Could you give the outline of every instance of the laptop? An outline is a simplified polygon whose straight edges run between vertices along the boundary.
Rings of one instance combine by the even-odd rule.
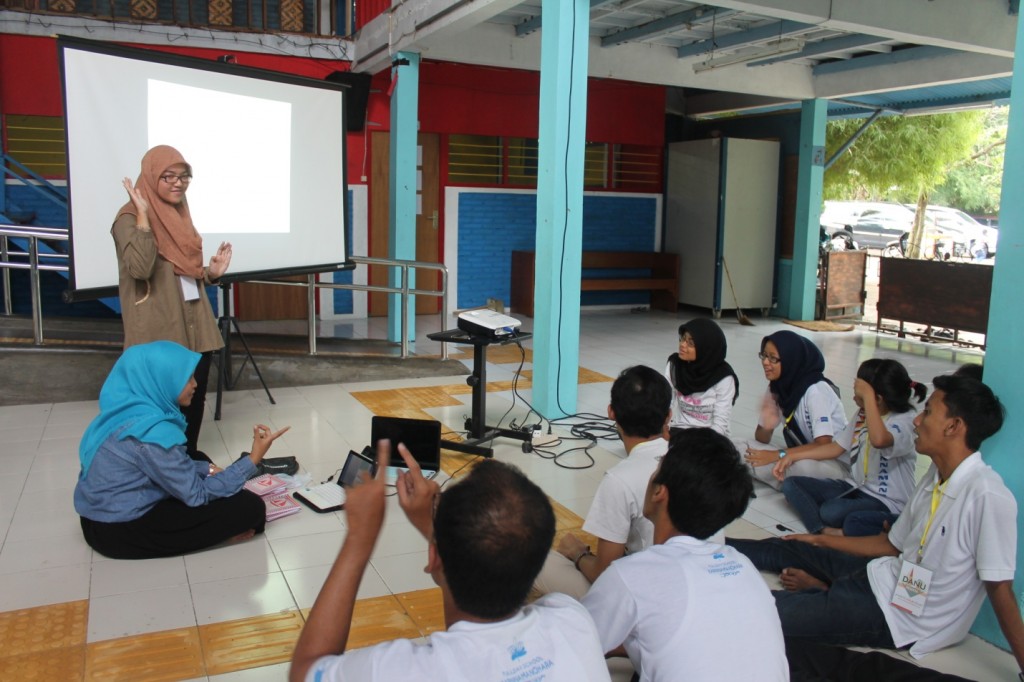
[[[389,485],[394,485],[399,472],[408,470],[397,451],[397,446],[400,442],[406,446],[420,467],[425,478],[434,478],[440,469],[441,433],[441,425],[439,421],[391,417],[373,416],[371,424],[371,448],[375,453],[377,442],[382,439],[389,439],[392,445],[391,465],[386,471],[386,480]]]

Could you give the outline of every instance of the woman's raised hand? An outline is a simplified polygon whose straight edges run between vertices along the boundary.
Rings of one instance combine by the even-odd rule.
[[[256,424],[253,430],[254,436],[250,454],[250,458],[257,466],[265,456],[273,442],[281,435],[289,430],[291,426],[287,426],[277,432],[273,432],[268,426],[261,424]]]
[[[227,270],[230,264],[232,256],[232,245],[227,242],[222,242],[219,247],[216,253],[211,257],[208,268],[208,274],[212,280],[219,279]]]
[[[137,212],[138,224],[141,226],[148,227],[148,218],[149,204],[139,191],[133,185],[132,181],[129,177],[125,177],[122,183],[128,194],[130,199],[135,207]]]

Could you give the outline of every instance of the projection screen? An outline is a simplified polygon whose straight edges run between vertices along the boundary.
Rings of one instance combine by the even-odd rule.
[[[347,201],[344,90],[343,85],[210,61],[63,37],[58,40],[66,117],[72,296],[108,295],[119,279],[111,227],[117,210],[129,200],[121,179],[137,180],[142,156],[151,147],[165,143],[178,148],[192,167],[194,177],[187,195],[193,222],[203,238],[206,263],[221,241],[232,242],[234,255],[228,275],[232,280],[344,269],[347,265],[346,241]]]

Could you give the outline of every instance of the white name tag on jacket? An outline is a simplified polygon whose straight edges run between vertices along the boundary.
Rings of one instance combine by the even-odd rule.
[[[197,282],[194,278],[179,275],[184,301],[191,301],[199,299],[200,293]]]

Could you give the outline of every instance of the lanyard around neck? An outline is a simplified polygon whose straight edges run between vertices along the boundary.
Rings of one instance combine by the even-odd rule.
[[[948,479],[933,488],[931,499],[931,504],[930,513],[924,529],[917,553],[917,563],[920,564],[924,549],[930,529],[932,523],[936,514],[941,498],[943,497],[945,488],[948,483]]]

